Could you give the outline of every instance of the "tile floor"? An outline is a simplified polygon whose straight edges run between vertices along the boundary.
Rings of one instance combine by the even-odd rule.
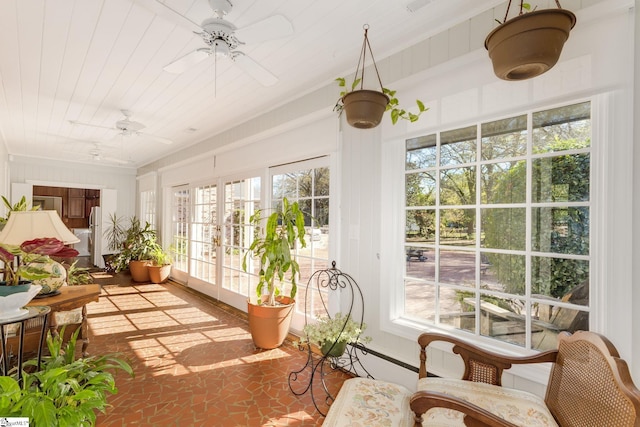
[[[234,311],[203,299],[176,284],[138,284],[130,282],[130,276],[115,278],[104,275],[95,282],[102,284],[102,294],[99,302],[87,305],[91,342],[88,349],[91,354],[119,352],[132,364],[136,376],[132,379],[122,372],[117,375],[118,393],[108,398],[112,407],[98,417],[96,426],[320,426],[324,418],[316,411],[309,393],[299,396],[294,395],[288,387],[288,373],[305,365],[307,354],[289,342],[275,350],[259,350],[253,346],[245,318]],[[344,373],[333,371],[328,381],[329,389],[335,395],[346,378]],[[309,376],[304,374],[297,380],[302,384]],[[315,387],[316,396],[323,396],[319,387]],[[317,398],[318,405],[325,405],[323,399]]]

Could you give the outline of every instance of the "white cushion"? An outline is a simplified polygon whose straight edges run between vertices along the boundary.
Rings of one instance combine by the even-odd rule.
[[[413,427],[413,415],[409,406],[410,391],[402,386],[382,381],[365,378],[354,378],[345,381],[335,400],[331,405],[323,424],[326,427]]]
[[[418,380],[418,390],[433,391],[443,393],[457,397],[489,411],[516,425],[524,427],[557,427],[558,425],[544,403],[543,399],[531,393],[519,390],[482,383],[454,379],[434,378],[429,377]],[[431,427],[451,427],[456,426],[464,427],[463,414],[454,410],[439,408],[435,408],[428,411],[423,417],[423,425]]]

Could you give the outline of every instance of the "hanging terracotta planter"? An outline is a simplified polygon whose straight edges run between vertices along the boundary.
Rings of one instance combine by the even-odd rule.
[[[350,92],[343,97],[344,110],[348,124],[356,128],[365,129],[376,127],[381,121],[383,115],[389,102],[389,98],[383,93],[378,91],[362,89]]]
[[[564,45],[569,36],[570,30],[575,26],[576,18],[572,12],[561,8],[557,0],[558,9],[548,9],[523,13],[521,4],[520,15],[509,20],[505,19],[501,25],[489,33],[485,41],[485,46],[491,59],[495,75],[504,80],[523,80],[538,76],[549,70],[557,63]],[[508,14],[511,1],[506,9]]]

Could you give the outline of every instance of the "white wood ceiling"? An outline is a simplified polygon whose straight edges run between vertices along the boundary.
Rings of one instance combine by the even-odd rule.
[[[179,75],[167,73],[163,67],[187,53],[205,45],[172,10],[197,23],[214,15],[206,0],[0,0],[0,136],[9,154],[95,163],[92,153],[100,153],[101,163],[131,167],[139,166],[223,131],[284,101],[287,97],[329,84],[337,77],[353,72],[362,42],[363,24],[370,24],[369,38],[378,60],[439,32],[495,5],[496,1],[449,0],[232,0],[233,8],[226,18],[240,29],[276,14],[283,15],[293,25],[293,36],[244,45],[238,48],[279,78],[278,83],[267,88],[261,85],[228,59],[215,61],[211,57]],[[142,132],[175,141],[168,146],[146,135],[123,137],[111,128],[123,117],[121,109],[130,110],[133,120],[147,125]],[[69,123],[70,121],[93,124],[104,128]],[[407,11],[408,4],[420,8],[414,12]]]

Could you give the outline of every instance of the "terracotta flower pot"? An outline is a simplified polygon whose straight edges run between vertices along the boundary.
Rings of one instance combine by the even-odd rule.
[[[149,282],[150,280],[148,267],[151,261],[129,261],[129,268],[133,281],[138,282]]]
[[[169,278],[171,271],[171,265],[149,265],[148,270],[150,281],[153,283],[164,283]]]
[[[547,71],[557,63],[564,44],[568,38],[570,31],[576,23],[576,16],[571,12],[564,9],[546,9],[523,14],[509,20],[492,31],[485,40],[485,46],[492,61],[495,75],[503,80],[523,80],[537,76]]]
[[[351,126],[362,129],[367,129],[376,127],[380,122],[389,102],[389,98],[383,93],[379,91],[369,90],[357,90],[346,94],[343,98],[344,110],[346,114],[347,121]]]
[[[248,302],[248,307],[249,327],[255,346],[264,349],[272,349],[281,346],[287,336],[294,309],[294,300],[287,297],[278,297],[277,300],[281,305],[272,306],[260,305],[256,305]]]

